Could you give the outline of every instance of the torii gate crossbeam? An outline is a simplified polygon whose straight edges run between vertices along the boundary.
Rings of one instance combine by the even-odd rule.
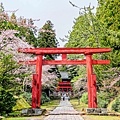
[[[37,59],[32,61],[20,61],[20,63],[30,64],[32,65],[36,65],[36,74],[33,75],[32,88],[32,108],[38,108],[40,107],[41,91],[41,79],[42,69],[42,65],[51,65],[56,64],[54,65],[62,64],[66,65],[70,64],[75,65],[83,64],[87,66],[86,68],[87,70],[87,78],[88,96],[88,107],[91,108],[96,108],[97,106],[97,102],[96,85],[96,76],[93,72],[93,68],[92,65],[103,64],[108,64],[111,62],[108,60],[94,60],[92,59],[92,55],[98,53],[104,53],[109,52],[112,50],[109,48],[20,48],[19,47],[18,52],[28,53],[29,54],[33,54],[37,55]],[[47,55],[45,54],[62,54],[62,60],[45,60],[43,59],[43,55]],[[86,57],[86,59],[82,60],[67,60],[67,54],[84,54]]]
[[[45,65],[82,65],[80,64],[85,65],[86,65],[86,60],[42,60],[42,64]],[[98,65],[106,64],[110,64],[110,61],[108,60],[92,60],[92,65],[95,65],[100,64]],[[32,65],[36,65],[36,62],[38,61],[34,60],[30,60],[28,61],[19,61],[19,63],[24,64]]]

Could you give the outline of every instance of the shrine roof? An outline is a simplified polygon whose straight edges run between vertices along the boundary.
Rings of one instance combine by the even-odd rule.
[[[65,71],[61,72],[60,71],[61,78],[64,79],[70,79],[69,76],[68,72],[63,72]]]

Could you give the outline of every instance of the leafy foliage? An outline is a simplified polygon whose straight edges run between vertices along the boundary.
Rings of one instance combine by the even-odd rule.
[[[103,47],[102,43],[103,41],[102,36],[105,35],[106,30],[104,28],[93,12],[92,14],[92,10],[89,6],[88,8],[84,8],[83,12],[81,12],[80,16],[77,18],[73,27],[73,29],[70,34],[69,36],[69,40],[67,44],[64,46],[69,47],[88,47],[86,46],[93,47]],[[94,70],[97,75],[99,75],[98,78],[98,85],[100,85],[100,81],[104,79],[103,78],[102,76],[104,74],[100,72],[107,70],[109,67],[100,66],[96,66],[96,68],[94,65]],[[109,57],[101,54],[97,54],[99,55],[94,55],[93,58],[96,59],[109,59],[111,58],[107,58]],[[79,70],[76,71],[79,71],[79,75],[82,74],[85,78],[86,73],[83,71],[86,70],[82,67],[79,67]],[[79,55],[77,59],[84,59],[85,57],[86,56],[80,55]],[[77,58],[73,56],[73,59],[75,59]]]
[[[26,19],[22,17],[18,18],[16,17],[15,13],[11,13],[13,14],[10,16],[4,11],[4,8],[2,3],[1,2],[0,9],[0,29],[1,31],[12,30],[16,30],[17,32],[15,35],[21,39],[23,39],[30,44],[34,45],[35,42],[37,38],[35,37],[36,31],[37,33],[36,27],[35,27],[32,19]]]
[[[110,65],[106,65],[98,66],[99,65],[94,66],[94,71],[97,76],[97,84],[100,88],[103,84],[103,80],[108,79],[113,79],[112,77],[112,73],[108,72],[112,68],[120,67],[119,66],[120,56],[119,45],[120,47],[119,24],[120,22],[118,18],[119,18],[119,14],[118,16],[119,10],[119,0],[114,0],[116,1],[110,0],[98,0],[99,3],[98,6],[96,14],[95,15],[92,11],[92,9],[90,6],[83,9],[80,9],[80,16],[76,19],[75,20],[74,24],[73,29],[70,33],[68,43],[64,46],[69,47],[88,47],[86,46],[93,47],[107,47],[112,48],[112,52],[108,53],[102,54],[93,55],[93,58],[96,59],[101,59],[103,60],[108,59],[111,61]],[[80,55],[78,59],[82,59]],[[82,68],[81,70],[81,74],[83,74]],[[75,57],[72,58],[75,59]],[[79,70],[80,72],[80,67]]]
[[[119,4],[120,6],[120,1],[118,0],[103,0],[105,1],[101,0],[98,0],[98,1],[97,16],[102,23],[106,23],[103,25],[109,29],[113,30],[114,31],[118,31],[120,28],[119,24],[120,20],[119,21],[120,14],[118,12],[120,9]]]
[[[76,18],[74,23],[73,29],[70,34],[69,36],[69,40],[67,44],[64,46],[69,47],[88,47],[86,46],[93,47],[100,47],[100,43],[99,39],[101,30],[100,25],[98,22],[97,18],[96,18],[95,14],[92,13],[92,10],[89,6],[88,8],[84,8],[83,13],[82,11],[80,15],[77,19]]]
[[[32,98],[32,94],[28,92],[24,92],[22,95],[22,96],[27,102],[27,104],[28,102],[30,106],[31,104]]]
[[[102,91],[97,94],[98,98],[97,97],[98,101],[97,100],[98,104],[98,107],[102,108],[106,108],[110,102],[111,100],[112,98],[113,100],[113,96],[115,96],[113,92],[106,91]],[[87,93],[83,93],[81,98],[80,99],[81,102],[87,104],[88,102],[88,93],[86,92]]]
[[[30,44],[34,45],[34,43],[36,40],[35,36],[32,30],[29,28],[22,26],[18,25],[18,24],[11,21],[5,20],[0,20],[0,30],[8,30],[9,29],[18,31],[19,32],[15,34],[15,36],[20,38],[21,39],[24,37],[27,43],[28,42]]]
[[[103,24],[104,28],[104,30],[106,34],[103,35],[102,38],[104,41],[102,41],[102,45],[113,48],[113,50],[111,54],[109,54],[109,58],[111,59],[111,63],[112,67],[116,67],[118,66],[119,68],[120,54],[120,50],[119,52],[120,46],[120,22],[119,17],[120,17],[119,13],[120,7],[119,8],[120,1],[118,0],[106,0],[102,1],[104,0],[99,0],[99,2],[96,15],[101,24]]]
[[[86,92],[87,93],[83,93],[81,99],[80,97],[80,102],[87,104],[88,102],[88,93]]]
[[[17,63],[12,59],[12,55],[5,55],[4,53],[0,53],[0,87],[6,90],[12,91],[16,91],[14,90],[17,89],[17,85],[20,84],[14,79],[19,76],[18,72],[17,74],[16,71],[18,68],[19,67]]]
[[[117,97],[115,101],[112,106],[112,109],[117,112],[120,112],[120,97]]]
[[[5,51],[5,53],[0,52],[0,92],[4,91],[8,92],[3,94],[7,94],[10,92],[11,95],[16,95],[19,96],[22,92],[22,83],[24,79],[24,77],[28,76],[29,73],[23,73],[25,72],[21,70],[25,68],[20,67],[17,62],[13,60],[13,56],[11,55],[9,55],[9,51],[6,50],[5,47],[10,44],[10,45],[14,42],[23,40],[23,41],[28,43],[35,47],[57,47],[58,42],[56,38],[55,31],[54,29],[53,31],[53,23],[52,25],[51,21],[47,21],[46,23],[43,27],[38,35],[36,33],[38,32],[35,25],[34,24],[32,19],[27,19],[23,17],[17,18],[17,17],[14,12],[12,15],[8,15],[4,10],[3,4],[1,2],[0,9],[0,49],[1,51]],[[24,107],[25,100],[20,98],[21,99],[17,100],[17,104],[14,108],[14,110],[25,108]],[[12,97],[14,96],[10,96],[10,98],[9,100],[4,102],[4,101],[1,97],[1,103],[3,102],[6,104],[1,104],[0,107],[7,107],[7,104],[11,102],[12,102]],[[23,95],[26,100],[31,104],[31,93],[24,93]],[[49,99],[44,93],[43,97],[45,98],[41,101],[45,101],[44,102],[49,100]],[[11,104],[11,108],[7,108],[11,111],[10,109],[13,107],[13,104]],[[5,35],[6,31],[8,34],[8,36]],[[9,111],[5,110],[6,111],[3,110],[5,112],[7,113]],[[12,35],[11,33],[10,31],[12,31]],[[11,47],[10,50],[12,51]],[[52,57],[53,59],[53,56],[49,56]],[[19,67],[20,71],[18,69]]]
[[[4,90],[1,90],[0,93],[0,115],[4,115],[9,113],[12,112],[13,105],[14,107],[16,103],[16,100],[11,93]]]
[[[45,92],[42,92],[41,103],[42,104],[46,102],[50,101],[50,99],[46,94]]]
[[[119,74],[120,58],[120,22],[119,17],[120,17],[119,13],[120,9],[119,4],[120,6],[120,1],[118,0],[98,0],[98,5],[97,12],[94,14],[92,11],[91,7],[89,7],[79,10],[83,10],[84,11],[80,11],[80,15],[77,19],[76,17],[74,24],[73,29],[70,33],[68,43],[64,46],[69,47],[87,47],[87,46],[91,47],[95,47],[112,48],[112,52],[103,54],[92,55],[94,59],[101,59],[103,60],[108,59],[111,61],[110,65],[105,65],[99,66],[101,65],[95,65],[94,68],[94,72],[97,76],[97,85],[100,91],[101,89],[102,91],[98,93],[98,106],[101,107],[107,107],[110,102],[114,99],[119,92],[119,88],[116,89],[117,86],[119,86],[119,81],[118,83],[120,72]],[[117,99],[115,104],[113,105],[113,109],[116,109],[116,111],[119,111],[119,100]],[[85,75],[83,71],[79,67],[79,75],[83,74]],[[73,76],[73,80],[71,81],[77,81],[75,80],[80,78],[79,77]],[[112,88],[110,87],[109,90],[105,86],[112,86]],[[85,59],[80,56],[77,59]],[[85,101],[85,97],[83,97],[84,95],[82,97],[83,101]],[[72,56],[73,59],[76,59],[76,57]],[[115,81],[117,81],[116,84],[115,83],[114,85]]]
[[[12,55],[5,55],[5,54],[1,52],[0,55],[0,111],[1,115],[3,114],[7,114],[13,111],[12,110],[13,106],[15,106],[16,100],[13,96],[13,94],[15,95],[16,93],[16,95],[21,93],[20,89],[21,87],[20,85],[22,84],[16,80],[16,78],[21,76],[20,75],[18,72],[16,72],[19,66],[18,65],[12,58]]]
[[[98,106],[102,108],[106,108],[110,101],[109,97],[110,97],[107,92],[100,92],[98,95]]]

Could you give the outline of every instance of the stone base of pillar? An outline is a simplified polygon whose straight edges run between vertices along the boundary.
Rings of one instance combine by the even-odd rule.
[[[86,111],[88,114],[107,114],[107,108],[87,108]]]
[[[45,109],[33,108],[29,108],[27,109],[23,109],[21,112],[22,115],[25,116],[35,116],[43,114],[43,112],[47,111]]]

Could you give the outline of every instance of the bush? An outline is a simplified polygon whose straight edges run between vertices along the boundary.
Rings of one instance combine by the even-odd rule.
[[[120,112],[120,97],[116,98],[116,99],[112,106],[112,110],[117,111],[115,112]]]
[[[42,104],[46,102],[50,101],[50,99],[46,94],[45,92],[42,92],[41,103]]]
[[[12,112],[13,105],[14,107],[16,103],[16,100],[10,92],[6,92],[5,90],[1,90],[0,93],[0,115],[4,115]]]
[[[98,107],[103,108],[107,108],[107,107],[110,102],[110,97],[111,95],[107,92],[102,92],[98,93],[97,97],[98,95]]]
[[[32,98],[32,94],[28,92],[24,92],[22,95],[24,99],[25,97],[25,99],[31,106]]]
[[[24,99],[25,97],[25,99],[31,106],[32,101],[32,97],[31,93],[27,92],[24,92],[22,95]],[[41,99],[41,104],[45,103],[46,102],[50,101],[50,99],[46,94],[45,92],[42,92]]]
[[[80,102],[87,104],[88,102],[88,93],[86,91],[84,94],[83,92],[81,99],[80,97]]]

